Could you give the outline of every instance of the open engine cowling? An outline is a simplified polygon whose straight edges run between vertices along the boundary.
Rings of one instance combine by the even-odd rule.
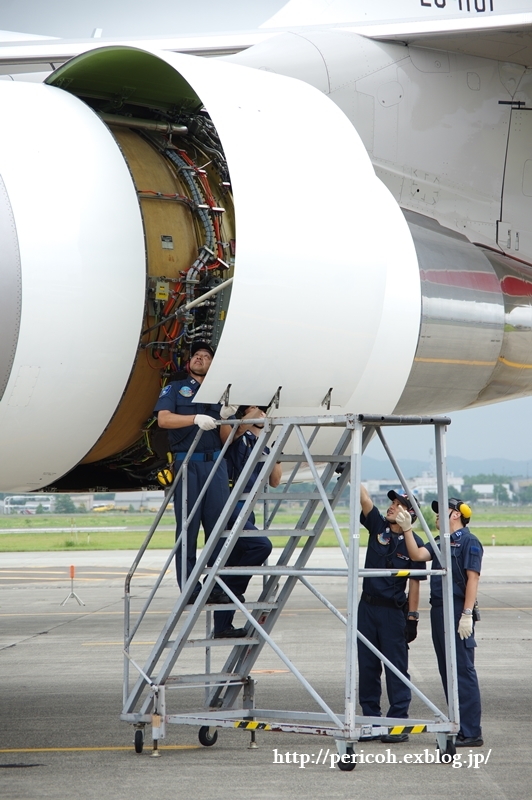
[[[420,323],[420,285],[416,254],[408,228],[398,206],[376,175],[356,131],[338,108],[315,89],[300,81],[213,60],[114,47],[83,54],[52,74],[46,85],[2,83],[0,100],[8,123],[0,132],[0,229],[6,262],[2,269],[0,376],[1,489],[9,490],[151,485],[162,452],[152,435],[152,410],[162,383],[179,375],[194,338],[217,344],[217,355],[197,399],[215,403],[229,390],[230,402],[267,404],[277,395],[280,413],[315,411],[329,395],[331,408],[391,413],[401,396],[414,358]],[[400,327],[393,320],[397,302],[406,313]],[[397,356],[390,361],[390,342]]]
[[[7,491],[151,487],[166,456],[166,438],[154,423],[153,408],[161,386],[183,374],[192,341],[209,340],[218,351],[197,399],[215,404],[223,396],[233,403],[279,404],[271,413],[300,414],[321,412],[410,413],[446,412],[532,393],[532,268],[482,247],[422,216],[401,210],[376,175],[355,129],[339,107],[305,82],[232,63],[111,46],[77,57],[53,74],[44,85],[1,82],[0,177],[0,489]]]

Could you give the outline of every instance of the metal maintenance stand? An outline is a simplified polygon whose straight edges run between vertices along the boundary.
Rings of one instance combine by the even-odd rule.
[[[358,583],[360,577],[405,574],[403,569],[380,570],[359,568],[361,458],[365,447],[377,433],[436,553],[440,552],[382,432],[386,426],[430,425],[434,427],[439,504],[444,509],[448,506],[444,437],[449,418],[351,415],[338,416],[265,418],[263,429],[213,532],[198,555],[197,562],[142,667],[131,655],[137,635],[179,546],[182,550],[182,563],[186,564],[186,530],[240,422],[229,422],[235,426],[193,509],[184,509],[183,535],[178,539],[135,621],[131,617],[131,581],[179,480],[186,488],[188,463],[201,435],[200,430],[180,467],[151,528],[126,578],[125,588],[123,709],[121,719],[135,725],[135,750],[142,753],[145,725],[151,725],[153,755],[158,754],[158,742],[165,737],[167,723],[199,726],[199,740],[205,747],[216,743],[218,728],[229,727],[252,731],[252,747],[256,730],[326,735],[335,739],[341,770],[353,770],[355,746],[360,737],[393,733],[435,733],[440,752],[453,754],[459,719],[452,589],[450,535],[447,515],[441,515],[441,570],[410,570],[409,575],[441,574],[443,580],[449,709],[445,714],[357,630]],[[299,581],[346,626],[345,694],[343,708],[333,710],[277,644],[271,634]],[[430,712],[425,719],[403,719],[363,716],[356,713],[357,676],[356,663],[356,636],[424,702]],[[313,712],[256,707],[255,686],[251,671],[267,643],[312,697],[321,710]],[[238,536],[261,535],[290,537],[276,564],[259,567],[225,567]],[[326,525],[333,528],[346,561],[345,568],[308,567],[308,562]],[[246,618],[246,637],[237,639],[213,639],[210,627],[211,611],[239,609]],[[347,616],[343,615],[311,582],[316,575],[347,579]],[[263,587],[257,602],[240,602],[224,582],[229,575],[263,575]],[[295,527],[274,530],[271,526],[283,502],[306,501]],[[183,690],[203,689],[202,707],[192,712],[180,711],[178,700],[170,709],[168,691]],[[266,492],[269,475],[277,461],[294,463],[294,468],[281,493]],[[349,487],[349,539],[346,547],[334,512],[345,488]],[[302,464],[309,466],[316,488],[310,493],[288,492]],[[258,501],[265,501],[264,531],[243,531],[244,523]],[[232,598],[232,605],[212,605],[205,603],[216,583]],[[189,664],[191,647],[205,650],[203,665],[196,672],[184,672],[183,663]],[[231,648],[221,671],[211,671],[211,649],[219,647]],[[311,453],[313,442],[327,428],[326,441],[335,443],[326,453]],[[265,462],[249,494],[242,493],[258,462]],[[186,598],[202,576],[203,588],[193,605],[186,605]],[[226,530],[227,522],[239,499],[244,504],[231,530]],[[220,538],[226,540],[212,568],[207,564]],[[206,633],[198,636],[196,625],[202,612],[206,612]],[[331,483],[339,466],[344,468],[331,491]],[[130,665],[139,675],[131,686]],[[318,466],[325,466],[320,477]]]

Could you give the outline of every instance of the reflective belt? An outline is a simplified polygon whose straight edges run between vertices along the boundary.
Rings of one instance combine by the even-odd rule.
[[[403,603],[399,605],[392,599],[381,597],[373,596],[363,591],[361,594],[361,599],[365,602],[371,605],[397,609],[402,610],[406,602],[406,598]]]

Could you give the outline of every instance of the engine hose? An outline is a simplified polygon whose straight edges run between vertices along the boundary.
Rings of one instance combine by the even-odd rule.
[[[195,176],[191,171],[185,160],[173,151],[167,149],[164,151],[166,156],[178,167],[183,178],[189,187],[193,200],[198,206],[205,204],[205,198],[198,187]],[[207,210],[198,208],[197,212],[205,230],[205,245],[214,251],[215,239],[215,235],[213,223]]]
[[[185,287],[186,301],[190,302],[195,299],[194,291],[196,286],[199,273],[209,262],[213,258],[210,251],[215,251],[216,239],[213,222],[207,210],[198,208],[197,212],[205,232],[205,243],[200,247],[198,256],[187,272],[185,280]],[[198,185],[196,176],[184,159],[172,150],[166,149],[164,153],[178,168],[181,175],[188,186],[193,200],[198,205],[205,204],[205,199]],[[185,331],[188,336],[194,337],[194,330],[193,323],[185,323]]]

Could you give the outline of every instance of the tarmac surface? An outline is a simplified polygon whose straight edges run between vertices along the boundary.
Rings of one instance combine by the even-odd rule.
[[[151,740],[148,735],[143,754],[134,753],[132,727],[120,720],[122,697],[123,586],[125,574],[135,555],[130,552],[6,553],[0,557],[0,710],[0,799],[8,800],[165,797],[242,800],[296,796],[306,798],[401,798],[489,800],[527,800],[532,796],[531,741],[532,704],[530,686],[532,655],[532,547],[487,547],[485,553],[479,596],[483,620],[477,625],[476,663],[482,692],[484,748],[461,750],[462,767],[416,761],[416,757],[428,760],[435,751],[433,734],[411,735],[408,743],[387,746],[378,741],[358,745],[356,752],[385,763],[359,763],[352,773],[330,767],[330,754],[336,752],[332,739],[257,731],[258,749],[248,749],[250,733],[228,728],[219,729],[217,743],[208,749],[198,744],[197,727],[168,725],[160,758],[151,758]],[[298,586],[272,636],[335,711],[343,712],[345,644],[344,627],[302,586]],[[315,710],[314,701],[273,652],[266,647],[252,673],[257,682],[257,705],[262,708]],[[427,583],[422,589],[419,635],[410,650],[410,672],[413,682],[442,709],[445,704],[430,638]],[[169,571],[133,655],[142,664],[177,596],[176,577]],[[164,551],[148,551],[133,583],[136,609],[141,607],[166,556]],[[318,577],[312,581],[341,610],[346,608],[346,580]],[[169,711],[201,705],[201,691],[190,689],[169,693]],[[336,548],[319,548],[313,557],[315,566],[343,566],[342,554]],[[204,651],[187,650],[181,670],[189,672],[194,659],[199,672]],[[307,755],[317,763],[273,763],[286,754]],[[73,596],[62,606],[70,591],[69,564],[76,565],[74,590],[85,604],[81,607]],[[410,708],[411,717],[430,717],[416,697]],[[246,597],[256,599],[259,579],[254,579]],[[213,650],[213,670],[221,657],[225,648]]]

